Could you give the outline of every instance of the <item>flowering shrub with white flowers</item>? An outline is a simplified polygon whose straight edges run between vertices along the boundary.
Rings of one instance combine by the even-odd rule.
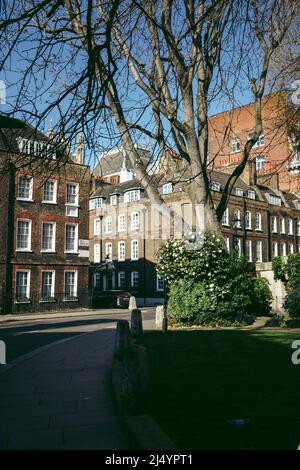
[[[189,325],[198,325],[221,326],[248,324],[253,322],[255,310],[257,303],[255,285],[255,270],[245,260],[229,254],[220,238],[216,234],[205,233],[203,239],[203,244],[201,249],[193,251],[187,249],[184,240],[170,240],[161,246],[157,254],[157,266],[158,274],[167,281],[169,289],[169,314],[171,319],[178,323]]]

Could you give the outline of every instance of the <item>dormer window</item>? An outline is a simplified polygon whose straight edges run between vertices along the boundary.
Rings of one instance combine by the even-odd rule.
[[[282,202],[281,198],[278,196],[271,194],[267,194],[267,198],[270,204],[274,205],[281,206]]]
[[[104,203],[104,198],[100,197],[96,198],[94,198],[90,200],[89,205],[89,209],[92,210],[102,207],[103,207]]]
[[[37,141],[29,139],[19,138],[18,141],[19,151],[26,154],[44,157],[54,159],[56,159],[56,152],[53,147],[45,141]]]
[[[247,192],[247,196],[250,200],[251,199],[255,200],[256,196],[256,195],[255,191],[251,190],[248,190]]]
[[[131,202],[135,201],[140,200],[141,194],[141,190],[139,189],[133,189],[135,190],[130,190],[125,192],[124,199],[125,202]]]
[[[221,188],[221,186],[219,182],[213,181],[211,183],[211,190],[220,192]]]
[[[235,195],[238,196],[243,197],[244,195],[244,190],[240,188],[236,187],[238,188],[235,188]]]
[[[173,192],[173,184],[171,183],[167,183],[162,186],[162,193],[164,194],[168,194]]]
[[[235,153],[240,151],[241,147],[240,143],[240,139],[236,137],[235,136],[232,140],[231,146],[232,148],[232,153]]]

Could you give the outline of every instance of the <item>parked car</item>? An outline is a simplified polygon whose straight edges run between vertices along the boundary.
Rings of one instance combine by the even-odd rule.
[[[109,290],[105,291],[94,291],[92,298],[92,308],[102,308],[106,307],[111,308],[115,307],[116,308],[129,308],[129,301],[131,294],[130,292],[119,290]]]

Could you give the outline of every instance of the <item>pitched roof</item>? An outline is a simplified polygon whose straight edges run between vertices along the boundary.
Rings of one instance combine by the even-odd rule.
[[[129,171],[133,169],[132,165],[129,159],[128,152],[122,147],[117,147],[105,152],[100,156],[99,160],[95,166],[93,172],[95,176],[105,176],[118,173],[124,168]],[[150,150],[138,147],[137,149],[140,157],[146,167],[148,166],[151,156]]]
[[[24,138],[30,140],[40,141],[42,142],[49,141],[48,137],[30,124],[25,121],[17,119],[8,118],[2,115],[0,118],[0,150],[7,151],[15,153],[19,153],[20,151],[18,143],[18,138]]]

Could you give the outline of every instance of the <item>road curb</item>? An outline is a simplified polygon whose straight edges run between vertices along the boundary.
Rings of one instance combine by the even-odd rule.
[[[8,364],[0,366],[0,376],[15,367],[21,363],[26,361],[39,354],[53,347],[66,342],[77,339],[83,336],[90,334],[95,333],[95,331],[91,332],[88,332],[79,334],[74,337],[66,338],[59,340],[36,349],[30,352],[20,356]]]

